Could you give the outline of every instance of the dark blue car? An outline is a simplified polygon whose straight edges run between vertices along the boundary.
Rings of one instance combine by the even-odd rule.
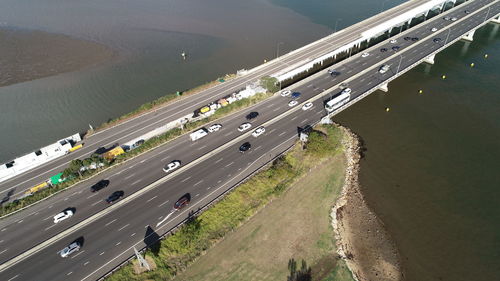
[[[294,92],[291,94],[291,98],[294,99],[298,99],[299,98],[301,94],[298,92]]]

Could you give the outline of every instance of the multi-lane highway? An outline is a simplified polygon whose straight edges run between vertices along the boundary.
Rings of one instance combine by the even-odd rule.
[[[97,279],[133,253],[130,247],[135,244],[138,249],[144,246],[144,237],[149,228],[161,235],[185,218],[189,210],[201,207],[292,144],[297,136],[297,128],[316,122],[325,114],[322,102],[330,96],[320,97],[321,93],[330,92],[334,95],[340,91],[337,85],[345,81],[352,90],[352,99],[365,93],[396,74],[397,66],[403,70],[443,46],[446,37],[451,41],[483,22],[488,14],[493,15],[500,13],[499,1],[476,0],[450,11],[450,15],[458,18],[456,22],[448,21],[438,17],[395,37],[396,43],[385,41],[367,50],[370,55],[363,58],[359,54],[333,67],[341,74],[334,78],[324,71],[293,87],[294,91],[301,92],[300,104],[291,109],[288,105],[290,98],[276,96],[245,111],[222,119],[220,123],[224,126],[221,130],[195,142],[183,137],[111,170],[90,182],[84,183],[0,222],[0,259],[2,263],[98,212],[105,208],[104,199],[115,190],[125,190],[125,197],[141,192],[138,197],[89,223],[68,235],[56,240],[31,256],[0,272],[1,280],[88,280]],[[238,132],[236,128],[245,121],[245,115],[251,111],[257,111],[261,114],[252,123],[254,128],[266,122],[266,133],[256,138]],[[181,160],[186,167],[157,187],[141,193],[145,186],[166,176],[161,167],[173,160]],[[164,219],[172,209],[173,203],[185,193],[190,193],[192,197],[190,207],[175,213],[157,229],[156,224]],[[56,253],[78,237],[84,237],[84,244],[81,251],[63,260]],[[76,215],[56,226],[51,220],[54,214],[68,207],[76,208]],[[90,185],[103,177],[111,181],[111,185],[93,195],[88,189]],[[248,140],[253,146],[248,152],[242,154],[238,150],[239,145]],[[300,105],[313,98],[314,107],[307,111],[300,110]],[[391,70],[382,75],[377,71],[382,63],[391,65]],[[214,152],[216,153],[194,165],[194,160]],[[408,36],[419,37],[417,41],[403,39]],[[394,44],[400,47],[398,51],[391,51]],[[472,14],[465,14],[464,9],[470,10]],[[439,28],[435,33],[430,30],[434,27]],[[387,48],[388,52],[381,52],[380,48]],[[443,40],[438,42],[432,40],[439,37]]]
[[[404,13],[428,1],[429,0],[412,0],[384,12],[310,44],[304,47],[282,56],[277,60],[269,62],[254,69],[247,74],[203,91],[195,95],[186,97],[159,109],[97,133],[84,140],[85,146],[79,150],[0,183],[0,194],[2,198],[14,199],[31,187],[62,171],[70,160],[78,158],[85,158],[101,147],[108,147],[116,143],[123,143],[140,136],[162,125],[191,113],[195,110],[221,97],[226,96],[240,89],[266,75],[271,75],[286,67],[319,57],[361,37],[362,32],[381,24],[388,19]],[[6,197],[8,193],[12,195]]]

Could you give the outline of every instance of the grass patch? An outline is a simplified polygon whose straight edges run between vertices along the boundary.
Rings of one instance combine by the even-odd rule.
[[[258,173],[204,213],[183,226],[174,234],[161,241],[158,254],[146,250],[146,256],[153,258],[157,266],[156,270],[139,274],[132,273],[130,264],[123,267],[110,276],[107,280],[161,280],[170,279],[184,270],[198,257],[222,238],[227,237],[220,243],[211,249],[187,270],[176,278],[180,280],[286,280],[288,259],[295,257],[307,259],[315,273],[315,263],[325,256],[331,255],[335,247],[329,221],[329,212],[343,181],[344,164],[339,140],[333,141],[323,142],[323,149],[335,152],[327,157],[321,157],[303,150],[298,144],[288,153],[275,161],[269,168]],[[320,129],[333,134],[328,139],[342,136],[338,129],[326,124]],[[327,196],[318,195],[330,182],[335,185]],[[323,162],[322,170],[313,169],[310,175],[302,176],[319,162]],[[322,270],[325,276],[333,270],[342,271],[339,266]],[[267,208],[263,209],[273,198],[277,199]],[[298,183],[290,190],[290,186],[299,179]],[[343,264],[341,260],[336,260],[336,265]],[[313,213],[321,213],[319,217]]]

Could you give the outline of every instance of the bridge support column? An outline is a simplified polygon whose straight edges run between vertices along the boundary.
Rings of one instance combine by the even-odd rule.
[[[462,39],[468,41],[473,41],[473,36],[475,32],[475,30],[470,31],[468,34],[467,34],[460,39]]]
[[[497,16],[490,21],[494,23],[500,24],[500,15]]]
[[[386,83],[382,84],[379,88],[379,90],[383,91],[384,92],[388,92],[388,83]]]
[[[434,62],[435,54],[432,54],[432,55],[424,59],[424,62],[432,65],[436,62]]]
[[[321,125],[322,124],[333,124],[333,121],[331,119],[329,114],[325,116],[320,120]]]

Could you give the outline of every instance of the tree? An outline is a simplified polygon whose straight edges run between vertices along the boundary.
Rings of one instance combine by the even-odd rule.
[[[278,83],[278,79],[274,77],[267,76],[260,78],[260,85],[265,88],[266,88],[268,92],[274,93],[280,90]]]
[[[79,159],[75,159],[70,162],[69,168],[72,172],[73,175],[79,174],[78,175],[81,179],[82,175],[80,169],[83,165],[83,161]]]
[[[302,260],[300,270],[297,271],[297,263],[293,258],[289,260],[288,265],[288,269],[290,270],[290,274],[287,278],[287,281],[311,281],[312,279],[311,271],[311,267],[307,267],[306,261]]]

